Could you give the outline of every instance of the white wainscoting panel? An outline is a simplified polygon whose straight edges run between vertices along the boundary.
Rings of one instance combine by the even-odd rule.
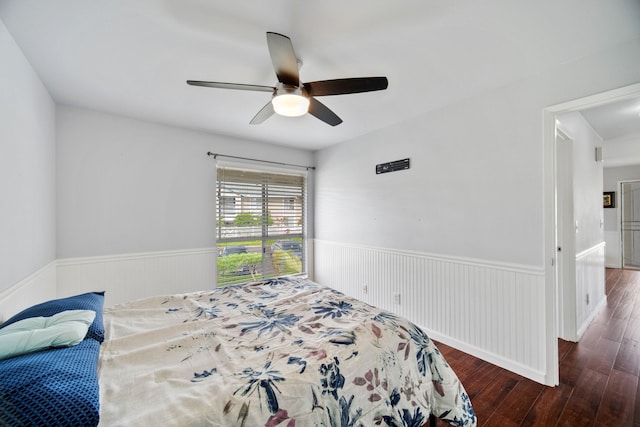
[[[616,230],[617,231],[604,231],[604,237],[606,244],[605,259],[605,263],[606,267],[611,268],[622,268],[622,261],[620,232]]]
[[[606,304],[605,273],[605,254],[607,246],[604,242],[595,246],[576,255],[576,314],[577,336],[579,340],[599,310]]]
[[[171,251],[92,257],[59,259],[57,271],[58,296],[62,297],[90,291],[105,291],[105,307],[128,301],[156,295],[183,293],[214,288],[216,284],[216,262],[217,252],[216,248],[206,248],[204,249]]]
[[[30,275],[11,286],[11,287],[0,293],[0,323],[22,310],[35,304],[56,298],[56,261],[53,261],[46,265]]]
[[[419,253],[405,252],[314,240],[315,253],[314,280],[376,306],[404,316],[424,328],[434,339],[544,384],[546,354],[544,308],[544,269]]]

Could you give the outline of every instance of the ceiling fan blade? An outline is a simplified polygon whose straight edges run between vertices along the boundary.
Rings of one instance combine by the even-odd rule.
[[[267,32],[267,41],[272,63],[279,82],[289,85],[295,86],[299,86],[299,74],[297,58],[290,38],[281,34],[272,32]]]
[[[272,116],[275,112],[272,104],[270,100],[253,118],[250,122],[250,124],[258,124],[262,123],[267,119]]]
[[[383,90],[387,89],[388,85],[388,81],[386,77],[359,77],[357,78],[350,78],[338,79],[310,82],[304,84],[304,88],[306,89],[310,96],[323,96],[356,93]]]
[[[228,89],[245,90],[254,91],[271,92],[275,91],[275,87],[258,85],[244,84],[231,83],[215,82],[201,81],[187,80],[187,84],[194,86],[198,86],[207,87]]]
[[[308,112],[317,118],[332,126],[335,126],[341,124],[343,120],[327,107],[323,104],[312,97],[310,97],[310,103]]]

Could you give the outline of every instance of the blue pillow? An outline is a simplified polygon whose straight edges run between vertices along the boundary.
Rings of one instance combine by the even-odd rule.
[[[97,426],[99,419],[99,388],[97,368],[100,349],[100,344],[95,340],[87,339],[72,347],[57,348],[23,355],[0,361],[0,426],[43,426],[54,427]]]
[[[20,312],[13,316],[0,326],[1,329],[20,320],[33,317],[49,317],[61,312],[69,310],[93,310],[96,314],[94,321],[89,328],[85,339],[90,338],[94,339],[100,343],[104,341],[103,307],[104,303],[104,291],[102,292],[92,292],[65,298],[47,301],[28,308]]]

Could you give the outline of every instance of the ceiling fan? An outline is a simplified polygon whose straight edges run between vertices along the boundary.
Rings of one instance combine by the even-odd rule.
[[[251,120],[250,124],[260,124],[270,117],[275,113],[286,116],[299,116],[308,113],[332,126],[342,124],[342,119],[314,97],[356,93],[383,90],[388,87],[388,81],[386,77],[364,77],[336,79],[302,83],[299,78],[299,62],[295,54],[290,38],[281,34],[267,31],[266,36],[271,59],[278,81],[275,87],[258,85],[187,80],[188,85],[218,88],[268,92],[272,92],[272,100],[263,107]]]

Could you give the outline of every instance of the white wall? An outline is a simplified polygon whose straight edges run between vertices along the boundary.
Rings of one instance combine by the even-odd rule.
[[[603,191],[612,191],[616,192],[616,203],[615,208],[610,208],[604,209],[604,232],[606,244],[606,266],[614,268],[622,268],[620,225],[620,191],[618,183],[622,181],[635,180],[640,180],[640,165],[612,167],[608,167],[605,161]],[[605,154],[608,150],[608,145],[606,145]],[[640,152],[640,148],[636,147],[636,151]],[[637,146],[639,141],[635,141]]]
[[[215,185],[216,173],[213,158],[205,155],[209,151],[232,155],[305,164],[312,162],[312,153],[303,151],[245,141],[76,108],[61,106],[57,110],[58,170],[57,194],[58,234],[57,252],[59,258],[99,256],[120,254],[215,247]]]
[[[56,196],[55,135],[55,105],[47,91],[1,21],[0,23],[0,293],[30,275],[45,267],[55,259],[55,200]],[[41,298],[55,291],[55,282],[46,284],[54,288],[41,288]]]
[[[640,81],[640,39],[585,56],[580,61],[559,63],[555,68],[506,86],[497,88],[369,135],[322,150],[317,154],[316,205],[316,238],[332,243],[323,247],[355,246],[382,249],[399,254],[397,260],[389,269],[404,269],[403,251],[503,264],[514,264],[541,271],[545,271],[544,226],[542,112],[545,107],[635,83]],[[539,353],[528,360],[512,358],[506,350],[514,346],[521,348],[535,341],[532,352],[553,353],[552,319],[546,318],[542,332],[514,337],[514,341],[497,343],[492,341],[480,342],[476,353],[490,353],[501,359],[519,364],[531,372],[545,372],[551,379],[554,368]],[[544,301],[538,307],[541,313],[556,311],[544,304],[552,299],[546,299],[545,280],[541,279],[533,288],[535,294],[525,292],[513,282],[514,296],[497,309],[507,307],[517,313],[524,312],[532,301]],[[375,176],[375,163],[411,157],[411,170]],[[316,256],[316,278],[333,277],[353,266],[319,263]],[[461,319],[460,330],[469,330],[473,322],[482,322],[496,306],[487,306]],[[438,302],[455,311],[458,307],[473,306],[472,294],[459,293],[454,300],[442,299]],[[450,339],[468,343],[466,336],[454,332]],[[497,293],[487,296],[498,301],[504,295]],[[476,281],[462,276],[457,280]],[[445,271],[445,282],[452,280]],[[500,337],[500,329],[491,332]],[[354,292],[361,284],[353,283]],[[410,268],[405,274],[415,274]]]
[[[603,242],[603,226],[601,222],[603,218],[602,196],[603,180],[603,162],[597,162],[595,158],[595,148],[603,145],[602,139],[590,126],[579,112],[572,112],[559,115],[558,120],[562,129],[566,131],[573,139],[573,193],[574,221],[577,222],[575,237],[575,248],[577,254]]]
[[[57,164],[58,168],[57,197],[58,236],[57,241],[57,290],[60,297],[93,290],[106,290],[105,305],[111,305],[152,295],[180,293],[215,287],[216,270],[215,229],[215,191],[216,169],[214,159],[206,154],[210,151],[222,154],[307,165],[312,164],[313,152],[263,144],[199,132],[71,107],[57,106]]]
[[[540,145],[522,143],[528,135],[539,134],[539,123],[522,121],[517,116],[510,128],[503,118],[513,109],[536,112],[517,98],[521,96],[525,99],[536,94],[519,94],[517,88],[506,88],[490,97],[477,97],[439,111],[413,119],[353,141],[340,144],[319,152],[317,158],[316,236],[320,239],[372,246],[517,263],[541,264],[539,235],[542,229],[541,208],[535,197],[524,197],[525,193],[541,195]],[[411,158],[411,168],[405,171],[375,175],[375,164],[405,158]],[[515,247],[501,244],[511,240],[523,242]],[[513,161],[522,157],[528,161]]]

